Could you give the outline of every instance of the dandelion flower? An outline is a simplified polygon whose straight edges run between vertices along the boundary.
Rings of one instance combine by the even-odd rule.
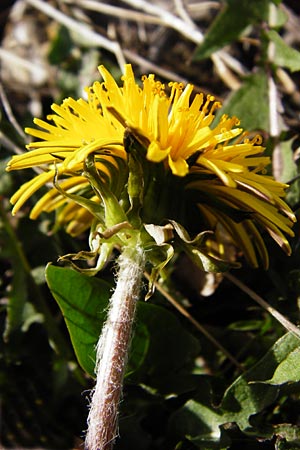
[[[88,155],[93,155],[101,183],[109,188],[127,214],[130,208],[129,203],[124,200],[128,186],[128,150],[124,142],[124,134],[130,133],[135,139],[143,166],[143,196],[140,214],[142,222],[160,225],[165,221],[178,221],[193,237],[204,230],[215,233],[207,241],[207,251],[222,258],[222,249],[228,240],[241,250],[250,264],[256,268],[259,264],[268,267],[268,254],[261,232],[266,230],[288,255],[291,250],[286,235],[293,236],[292,226],[296,218],[283,199],[288,186],[275,180],[266,170],[271,160],[265,156],[260,136],[249,138],[240,126],[238,119],[224,115],[217,121],[214,112],[222,106],[211,96],[195,93],[192,84],[184,85],[171,81],[167,86],[155,79],[155,75],[143,76],[141,85],[136,82],[132,68],[128,63],[122,78],[123,84],[119,85],[104,66],[98,67],[103,79],[86,89],[87,100],[67,98],[61,106],[52,105],[53,114],[45,121],[35,119],[35,123],[40,129],[30,128],[25,131],[39,140],[28,145],[29,153],[12,157],[7,170],[16,170],[39,166],[44,170],[22,186],[12,197],[13,213],[17,212],[28,199],[43,186],[56,179],[56,185],[40,198],[31,211],[30,217],[34,219],[43,211],[50,212],[58,209],[58,222],[66,226],[69,232],[75,235],[90,227],[95,217],[92,210],[75,201],[72,195],[80,196],[101,207],[101,199],[95,193],[86,174],[85,166]]]

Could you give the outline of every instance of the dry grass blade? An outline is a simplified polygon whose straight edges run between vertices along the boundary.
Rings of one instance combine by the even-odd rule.
[[[238,287],[256,302],[263,308],[268,312],[288,331],[292,332],[296,337],[300,339],[300,329],[296,325],[291,322],[284,316],[278,311],[274,308],[261,297],[257,294],[251,289],[238,279],[231,274],[227,273],[223,275],[230,281]]]
[[[130,50],[124,49],[123,52],[127,59],[143,68],[145,71],[154,73],[164,78],[180,82],[187,84],[188,80],[180,76],[174,72],[170,70],[165,69],[162,67],[154,63],[149,60],[142,57],[135,53]]]
[[[0,97],[3,108],[11,124],[24,141],[26,142],[27,138],[22,128],[17,121],[14,115],[10,104],[6,93],[1,82],[0,83]]]
[[[176,10],[181,18],[185,21],[187,25],[191,27],[195,27],[196,26],[186,9],[185,5],[183,4],[182,0],[174,0]]]
[[[65,26],[65,27],[81,36],[90,46],[95,45],[93,46],[101,47],[115,54],[117,60],[120,67],[123,67],[125,62],[119,43],[111,40],[95,32],[91,29],[85,24],[75,20],[55,8],[49,4],[40,0],[27,0],[27,3],[39,10],[59,23]]]
[[[77,0],[75,3],[71,0],[67,2],[75,5],[85,9],[114,17],[131,21],[153,24],[162,24],[161,18],[151,15],[142,13],[138,11],[134,11],[126,8],[123,8],[104,3],[100,3],[94,0]]]
[[[68,4],[73,4],[80,8],[97,12],[106,15],[119,18],[120,20],[133,21],[140,23],[156,25],[174,30],[194,44],[198,45],[203,42],[203,33],[192,20],[189,8],[186,8],[181,0],[176,0],[175,5],[178,15],[174,14],[165,7],[142,0],[123,0],[123,3],[134,9],[128,9],[103,3],[99,3],[93,0],[64,0]],[[217,72],[227,86],[234,90],[240,88],[240,80],[233,74],[244,75],[247,71],[240,62],[223,50],[214,53],[211,58]],[[108,45],[103,36],[103,43],[96,41],[96,45],[99,45],[108,50],[112,51],[116,56],[120,66],[121,60],[125,57],[144,68],[152,70],[153,62],[134,53],[126,48],[122,43],[112,42]],[[56,17],[51,13],[53,18],[67,26],[72,28],[74,25],[69,17],[61,13]],[[181,78],[177,75],[168,76],[169,72],[158,65],[154,68],[156,73],[166,78],[170,78],[175,80]],[[39,4],[39,9],[41,9],[40,0],[26,0],[32,4]],[[84,35],[87,27],[83,30],[75,30]],[[99,35],[88,29],[88,32]],[[44,10],[47,15],[49,13]],[[115,48],[116,45],[120,47]]]
[[[180,34],[184,36],[196,44],[200,44],[204,40],[203,35],[201,31],[195,27],[187,27],[185,21],[161,7],[150,2],[142,0],[123,0],[123,2],[129,5],[134,8],[142,10],[149,14],[159,17],[164,25],[177,30]]]
[[[0,60],[6,64],[9,65],[13,65],[17,67],[21,70],[23,70],[36,75],[40,77],[41,78],[45,78],[47,75],[47,69],[44,67],[40,65],[34,64],[34,65],[29,61],[3,48],[0,48]]]
[[[12,140],[1,131],[0,132],[0,144],[12,151],[13,153],[18,154],[22,154],[24,153],[24,149],[15,144]]]

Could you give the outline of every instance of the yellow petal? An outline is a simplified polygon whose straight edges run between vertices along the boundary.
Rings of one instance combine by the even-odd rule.
[[[39,189],[48,182],[53,180],[54,175],[54,171],[48,171],[50,172],[45,172],[38,175],[26,183],[22,185],[18,191],[12,196],[10,200],[14,207],[11,214],[15,215],[16,213],[31,196]]]
[[[222,170],[212,161],[207,159],[202,156],[200,156],[197,161],[197,164],[201,165],[208,169],[218,177],[221,179],[221,180],[226,186],[235,188],[236,184],[232,178]]]
[[[154,141],[152,141],[148,147],[147,152],[147,159],[153,162],[160,162],[166,158],[172,149],[169,147],[166,149],[161,149],[158,143]]]
[[[169,154],[169,156],[168,160],[169,166],[173,174],[178,176],[183,177],[187,175],[189,171],[189,167],[185,159],[181,158],[176,159],[178,160],[173,160]]]

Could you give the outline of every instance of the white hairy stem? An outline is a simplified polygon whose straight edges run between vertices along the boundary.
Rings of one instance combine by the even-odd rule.
[[[134,248],[125,248],[118,260],[119,271],[118,271],[116,288],[110,300],[108,316],[97,345],[96,366],[96,382],[91,401],[85,445],[85,450],[111,450],[117,435],[117,424],[118,408],[122,392],[123,381],[132,332],[132,327],[135,315],[136,304],[139,297],[144,266],[144,253],[142,248],[138,246]]]

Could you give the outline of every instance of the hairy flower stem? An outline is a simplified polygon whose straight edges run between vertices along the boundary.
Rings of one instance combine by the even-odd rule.
[[[144,266],[144,251],[140,246],[125,248],[118,260],[119,272],[118,272],[116,288],[110,300],[108,316],[97,345],[96,366],[96,385],[93,392],[88,420],[88,427],[85,444],[85,450],[111,450],[117,433],[117,422],[118,408],[122,392],[123,380],[132,333],[132,327],[135,315],[136,304],[139,297]]]

